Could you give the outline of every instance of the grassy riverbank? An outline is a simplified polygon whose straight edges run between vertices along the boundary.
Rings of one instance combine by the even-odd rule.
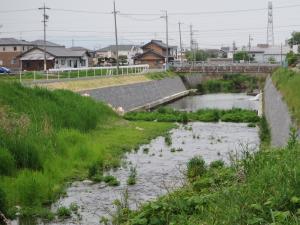
[[[119,166],[120,160],[123,154],[141,144],[146,142],[155,137],[163,134],[175,125],[164,123],[136,122],[125,121],[118,116],[108,107],[103,104],[95,102],[89,98],[85,98],[68,91],[49,91],[39,88],[30,89],[15,83],[0,82],[0,210],[11,218],[16,213],[15,206],[21,206],[21,213],[35,215],[45,213],[42,209],[57,199],[64,191],[65,186],[68,181],[87,178],[89,167],[99,163],[106,169]]]
[[[252,76],[241,74],[226,74],[220,79],[216,79],[203,81],[201,84],[199,84],[197,88],[199,93],[203,94],[212,93],[231,93],[248,92],[252,92],[253,90],[261,88],[263,81],[263,79],[258,78],[254,76]]]
[[[294,118],[298,125],[298,128],[300,128],[300,77],[300,73],[291,70],[285,69],[279,69],[272,75],[272,79],[277,88],[279,89],[288,105],[291,113],[292,113]]]
[[[299,165],[300,145],[294,144],[288,148],[279,150],[272,149],[261,151],[254,155],[245,152],[243,159],[240,161],[234,161],[232,167],[223,167],[221,162],[216,162],[209,166],[204,164],[198,159],[193,159],[188,165],[188,174],[189,180],[186,186],[182,189],[163,197],[156,201],[145,205],[138,212],[132,212],[127,209],[120,211],[117,218],[118,221],[125,225],[140,225],[153,224],[157,225],[178,224],[192,225],[215,224],[217,225],[222,224],[227,225],[238,224],[242,225],[257,224],[267,224],[294,225],[299,224],[300,220],[299,212],[300,210],[300,163]],[[191,176],[189,171],[193,171]]]

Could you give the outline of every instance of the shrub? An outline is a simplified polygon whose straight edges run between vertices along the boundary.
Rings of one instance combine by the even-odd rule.
[[[130,173],[128,178],[127,180],[127,184],[130,185],[134,185],[136,184],[136,180],[137,172],[135,167],[131,167],[130,169]]]
[[[109,175],[104,177],[103,176],[103,181],[109,185],[107,186],[119,186],[120,184],[120,183],[117,179],[117,178],[111,175]]]
[[[69,208],[62,206],[63,207],[59,207],[57,210],[57,213],[56,213],[58,217],[63,219],[68,218],[72,217],[71,216],[71,210]]]
[[[164,139],[167,146],[171,146],[172,144],[172,139],[170,134],[169,134],[165,136],[165,139]]]
[[[224,167],[225,164],[223,160],[217,160],[210,163],[210,168],[220,168]]]
[[[3,190],[0,188],[0,212],[1,212],[5,214],[7,209],[6,202],[6,196]]]
[[[203,175],[206,171],[207,170],[204,159],[200,156],[196,156],[189,160],[189,162],[187,164],[187,174],[188,178],[195,178],[195,177]]]
[[[0,175],[12,175],[14,172],[16,168],[15,167],[15,161],[13,157],[10,152],[6,149],[0,147]]]

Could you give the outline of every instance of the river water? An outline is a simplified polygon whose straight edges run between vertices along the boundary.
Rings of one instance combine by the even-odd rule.
[[[109,217],[115,210],[113,204],[114,200],[121,199],[126,189],[128,193],[130,207],[134,209],[138,208],[141,204],[154,199],[171,191],[181,186],[185,183],[184,175],[186,167],[186,163],[194,156],[201,155],[208,164],[215,160],[221,159],[228,163],[230,162],[230,155],[234,155],[240,153],[244,150],[257,151],[260,142],[258,134],[258,128],[249,128],[247,124],[227,123],[210,123],[194,122],[187,125],[178,125],[178,128],[171,130],[172,146],[167,146],[162,136],[152,140],[149,144],[141,146],[137,152],[133,151],[125,155],[123,166],[116,171],[112,171],[108,174],[114,175],[120,182],[120,186],[116,187],[110,187],[103,183],[94,184],[89,181],[75,182],[67,189],[67,196],[62,198],[52,206],[54,212],[60,206],[69,207],[71,203],[75,203],[79,206],[78,215],[73,215],[72,218],[62,221],[57,220],[49,224],[53,225],[65,225],[69,224],[84,225],[98,225],[101,217]],[[226,108],[239,107],[257,110],[258,106],[258,102],[250,104],[249,97],[243,94],[220,94],[222,95],[193,96],[182,99],[169,105],[177,109],[184,109],[194,111],[200,108]],[[127,186],[127,181],[131,167],[135,167],[137,172],[137,183],[132,186]],[[176,152],[171,151],[172,148],[181,150]]]

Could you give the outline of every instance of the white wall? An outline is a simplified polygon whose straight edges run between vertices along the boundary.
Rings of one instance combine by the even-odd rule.
[[[32,48],[32,46],[0,46],[0,52],[23,52],[28,50]],[[16,49],[16,50],[14,49],[15,47]]]

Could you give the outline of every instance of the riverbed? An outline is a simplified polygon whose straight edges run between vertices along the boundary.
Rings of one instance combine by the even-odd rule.
[[[51,207],[54,212],[61,206],[69,207],[72,203],[78,205],[79,209],[77,214],[73,214],[71,219],[51,222],[50,225],[65,225],[69,224],[84,225],[98,225],[101,217],[105,217],[109,218],[115,210],[113,202],[122,198],[127,191],[129,198],[129,204],[132,209],[136,209],[142,204],[157,198],[184,185],[185,179],[186,163],[193,157],[199,155],[203,157],[207,164],[220,159],[229,164],[232,157],[245,151],[257,151],[260,143],[257,127],[251,128],[247,124],[241,123],[209,123],[195,122],[184,125],[180,125],[175,129],[171,130],[170,133],[172,140],[172,144],[168,146],[163,137],[158,137],[152,140],[149,144],[140,146],[138,150],[126,154],[124,158],[122,167],[114,171],[107,173],[114,176],[120,181],[120,186],[114,187],[108,186],[104,183],[95,184],[88,180],[74,183],[66,190],[67,194]],[[259,108],[259,102],[251,101],[249,96],[245,94],[216,94],[218,95],[189,96],[172,103],[169,106],[179,110],[195,111],[201,108],[216,108],[227,109],[235,107],[240,108],[256,110]],[[131,186],[127,186],[127,181],[131,168],[136,168],[137,174],[137,181],[135,185]]]

